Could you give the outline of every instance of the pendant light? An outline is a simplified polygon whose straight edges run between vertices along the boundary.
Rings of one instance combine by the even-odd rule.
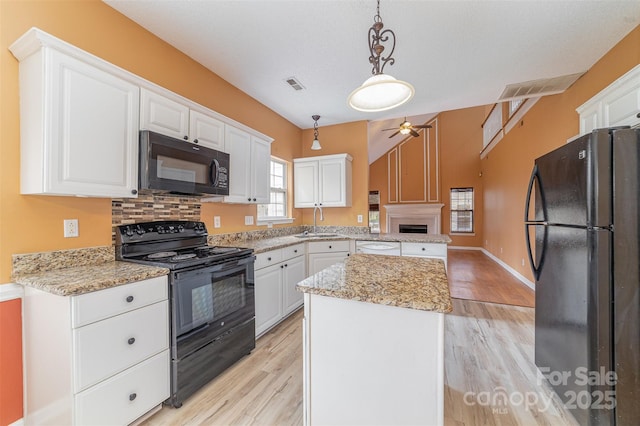
[[[357,110],[367,112],[385,111],[401,105],[410,100],[414,94],[414,89],[411,84],[397,79],[390,75],[382,73],[386,64],[394,64],[395,60],[392,56],[395,49],[396,38],[394,32],[390,29],[382,30],[384,26],[379,13],[380,0],[377,0],[377,12],[374,18],[374,22],[368,33],[368,41],[370,52],[369,62],[373,65],[372,72],[373,76],[369,78],[349,95],[348,102],[351,107]],[[391,46],[388,56],[381,56],[385,49],[382,43],[387,43]]]
[[[318,139],[318,121],[321,117],[318,115],[313,115],[312,118],[314,121],[314,139],[312,143],[311,150],[321,150],[321,147],[322,148]]]

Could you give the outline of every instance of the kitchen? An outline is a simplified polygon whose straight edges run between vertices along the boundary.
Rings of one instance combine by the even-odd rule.
[[[16,254],[112,245],[112,225],[118,225],[117,202],[104,198],[22,196],[19,190],[19,170],[18,63],[8,50],[9,46],[30,27],[37,26],[68,42],[253,128],[275,139],[270,151],[273,156],[287,160],[315,155],[309,148],[314,132],[308,128],[302,130],[172,48],[103,3],[89,2],[79,4],[23,2],[2,2],[2,117],[2,207],[0,260],[1,282],[11,283],[11,255]],[[483,161],[477,160],[482,144],[480,127],[487,113],[484,107],[451,111],[439,117],[442,145],[441,158],[442,188],[464,186],[473,175],[473,184],[483,188],[477,199],[477,223],[484,224],[474,237],[452,236],[454,246],[482,247],[520,274],[531,279],[528,265],[520,263],[526,255],[522,234],[522,210],[526,185],[533,160],[578,133],[578,118],[575,109],[638,63],[638,28],[610,51],[564,94],[542,98],[527,115],[522,126],[513,128]],[[322,154],[349,153],[353,158],[352,207],[324,209],[324,223],[336,226],[358,226],[357,216],[368,214],[367,192],[370,188],[383,190],[387,185],[387,172],[376,172],[386,161],[375,163],[369,168],[367,157],[367,122],[320,126],[320,139],[323,145]],[[255,216],[255,205],[203,203],[195,207],[211,233],[217,233],[213,217],[220,216],[223,234],[266,229],[244,224],[245,216]],[[61,230],[62,221],[71,218],[78,218],[79,238],[63,238]],[[313,221],[311,209],[294,209],[292,226],[310,225]],[[477,147],[456,146],[474,127]],[[148,213],[154,221],[166,213],[163,207],[150,207]],[[450,167],[456,160],[465,165],[463,172]],[[136,48],[123,50],[130,40],[136,40]],[[204,85],[216,88],[215,93],[199,90]],[[442,228],[443,233],[450,233],[446,220]],[[449,217],[449,211],[442,210],[443,219]],[[470,119],[475,120],[476,126],[468,125]],[[8,225],[15,224],[31,224],[23,227]],[[185,82],[183,74],[192,76]]]

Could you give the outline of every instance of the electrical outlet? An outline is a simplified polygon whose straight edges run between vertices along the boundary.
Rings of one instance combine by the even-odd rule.
[[[219,228],[221,227],[221,223],[220,216],[214,216],[214,228]]]
[[[252,225],[254,224],[254,220],[253,216],[245,216],[245,225]]]
[[[363,215],[359,214],[358,216],[357,214],[357,221],[358,223],[362,223],[363,221]]]
[[[273,224],[272,222],[268,222],[267,224],[267,228],[271,229],[272,227],[273,229]]]
[[[525,260],[523,257],[521,262],[522,266],[525,266]]]
[[[503,253],[503,249],[501,246],[500,251],[501,255]]]
[[[78,237],[79,235],[78,220],[76,219],[67,219],[65,220],[64,221],[64,236],[65,238],[74,237]]]

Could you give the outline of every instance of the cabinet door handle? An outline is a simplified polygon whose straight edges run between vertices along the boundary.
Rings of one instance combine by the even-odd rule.
[[[288,267],[288,264],[284,264],[284,267]]]
[[[332,249],[332,245],[329,245],[329,249]]]
[[[135,189],[132,189],[131,192],[131,194],[135,195],[139,192]]]
[[[127,342],[128,342],[129,345],[133,345],[135,342],[135,338],[131,337],[132,338],[129,338]]]
[[[255,202],[258,200],[255,198],[253,198],[253,201]]]
[[[130,303],[133,302],[134,298],[134,297],[130,295],[131,296],[129,296],[126,298],[126,302]]]
[[[135,393],[133,393],[129,395],[129,399],[130,401],[134,401],[137,397],[137,394]]]
[[[194,139],[193,143],[194,142],[196,144],[198,144],[199,140],[198,142],[198,139]]]
[[[188,136],[185,135],[183,138],[184,140],[188,140]]]
[[[639,118],[640,118],[640,112],[638,113],[637,113],[636,117]]]
[[[298,252],[297,248],[295,251],[294,249],[294,253],[297,253]]]
[[[285,265],[280,265],[281,269],[284,268]]]
[[[273,259],[270,257],[268,257],[267,260],[270,261]]]

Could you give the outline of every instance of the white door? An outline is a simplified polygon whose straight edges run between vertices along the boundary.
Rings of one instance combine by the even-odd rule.
[[[252,136],[252,165],[251,169],[252,173],[252,202],[265,204],[270,202],[270,163],[271,159],[270,154],[270,143]]]
[[[225,197],[225,202],[238,203],[251,203],[251,138],[250,134],[234,127],[227,125],[225,127],[225,151],[230,155],[229,178],[229,195]]]
[[[225,127],[223,122],[199,112],[191,110],[189,117],[189,133],[191,141],[200,145],[220,151],[225,151],[224,137],[225,135]]]
[[[51,95],[47,106],[47,113],[51,118],[51,143],[49,157],[49,169],[45,176],[44,191],[49,193],[111,197],[131,197],[136,195],[131,192],[137,189],[138,129],[139,91],[138,87],[85,63],[51,50],[52,69],[51,82]]]
[[[287,315],[303,304],[303,293],[296,290],[296,285],[306,277],[305,258],[304,256],[298,256],[285,262],[283,286],[284,304],[284,314]]]
[[[294,204],[295,208],[313,207],[318,199],[318,161],[306,161],[304,162],[298,162],[294,163]]]
[[[310,253],[308,256],[308,275],[310,276],[324,269],[337,263],[343,262],[350,254],[347,252],[336,252],[332,253]]]
[[[323,207],[336,207],[345,206],[346,202],[345,187],[345,171],[344,160],[324,160],[319,162],[319,201]]]
[[[149,130],[179,139],[189,140],[189,107],[143,88],[141,90],[140,113],[140,130]]]
[[[283,269],[279,264],[255,271],[255,306],[256,336],[260,335],[280,320],[282,316],[282,285]]]

